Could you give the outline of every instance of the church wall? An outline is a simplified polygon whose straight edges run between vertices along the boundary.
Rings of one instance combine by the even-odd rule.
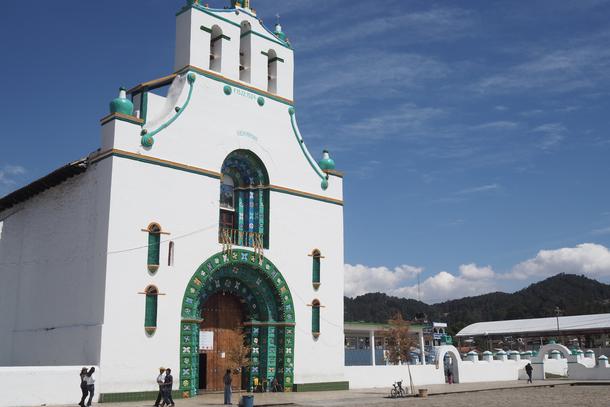
[[[62,366],[74,364],[96,364],[99,359],[100,333],[103,321],[105,242],[108,185],[103,176],[109,172],[109,164],[102,164],[91,168],[86,172],[40,194],[22,204],[13,215],[4,220],[3,236],[0,242],[0,251],[2,262],[12,262],[7,266],[2,266],[2,304],[12,317],[8,319],[2,318],[2,337],[2,345],[12,345],[2,349],[2,364],[14,366]]]
[[[104,372],[112,371],[113,375],[106,375],[100,383],[100,392],[107,393],[156,389],[154,379],[160,366],[171,367],[179,378],[179,337],[182,299],[188,282],[200,264],[212,254],[220,250],[217,242],[218,230],[218,180],[190,173],[119,158],[110,158],[114,163],[112,198],[110,216],[109,249],[106,290],[113,301],[107,302],[105,312],[107,316],[102,335],[102,353],[100,369]],[[148,233],[142,231],[152,222],[157,222],[168,235],[161,235],[160,269],[154,274],[147,269],[147,255]],[[144,330],[145,300],[144,289],[151,284],[157,287],[162,295],[158,297],[157,331],[150,337]],[[172,267],[167,266],[169,240],[175,241],[175,261]]]
[[[105,377],[100,391],[106,393],[154,389],[154,374],[159,366],[171,366],[178,376],[179,326],[182,300],[187,283],[200,265],[211,256],[223,250],[218,241],[219,191],[220,183],[218,179],[117,157],[106,159],[113,161],[112,199],[110,215],[109,250],[106,289],[111,300],[106,303],[106,320],[103,330],[101,370],[117,372]],[[270,249],[264,253],[279,269],[289,283],[296,309],[295,383],[343,380],[343,269],[342,206],[275,192],[270,193]],[[147,269],[147,233],[142,231],[152,222],[158,222],[170,235],[162,236],[160,267],[153,275]],[[150,283],[156,286],[163,295],[158,298],[158,330],[149,337],[144,330],[144,316],[145,296],[141,294]],[[322,284],[317,292],[312,286],[312,257],[308,256],[317,247],[325,257],[322,261]],[[323,305],[320,337],[316,342],[311,332],[311,302],[318,298]],[[167,266],[169,239],[175,242],[175,261],[172,267]],[[264,149],[251,145],[252,149],[265,160]],[[326,360],[323,370],[316,360]],[[203,156],[213,153],[201,148]],[[311,358],[313,353],[322,359]]]
[[[344,273],[343,266],[343,215],[341,206],[275,193],[271,198],[270,250],[267,255],[284,275],[292,292],[295,309],[296,326],[295,331],[295,383],[335,382],[344,380],[343,373],[344,361],[343,300]],[[312,267],[313,259],[310,255],[314,249],[320,250],[322,256],[321,263],[321,284],[318,290],[314,288],[312,282]],[[320,336],[316,339],[312,334],[312,303],[316,298],[321,304]]]
[[[22,221],[14,217],[14,213],[19,211],[20,208],[12,208],[8,210],[0,213],[0,222],[2,222],[2,230],[0,236],[0,282],[0,309],[11,311],[0,314],[0,366],[10,366],[12,359],[13,332],[17,313],[12,311],[16,309],[17,303],[17,290],[19,278],[17,267],[19,263],[20,255],[19,245],[22,240],[23,229],[19,227]],[[13,214],[13,221],[9,218]]]
[[[3,390],[10,389],[10,391],[3,391],[3,396],[0,400],[0,407],[63,405],[75,405],[81,396],[80,388],[74,383],[78,383],[78,375],[82,366],[75,366],[0,367],[0,382]]]

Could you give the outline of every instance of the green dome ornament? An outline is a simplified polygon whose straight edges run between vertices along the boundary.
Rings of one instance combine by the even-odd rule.
[[[286,34],[283,32],[282,27],[278,22],[275,26],[275,28],[274,35],[281,40],[288,43]]]
[[[324,150],[322,159],[318,163],[321,169],[324,170],[334,170],[335,168],[335,162],[330,156],[329,152],[326,150]]]
[[[127,98],[126,94],[126,90],[124,87],[120,87],[119,96],[110,103],[110,112],[113,114],[117,113],[132,116],[134,107],[133,103]]]
[[[240,7],[246,9],[251,9],[250,0],[232,0],[231,3],[232,8]]]

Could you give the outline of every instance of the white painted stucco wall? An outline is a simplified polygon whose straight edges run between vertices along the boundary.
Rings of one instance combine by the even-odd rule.
[[[528,362],[524,360],[517,361],[513,360],[501,361],[497,360],[489,361],[484,361],[480,360],[476,362],[462,361],[459,365],[459,383],[473,383],[485,381],[493,382],[494,381],[515,381],[519,379],[519,373]]]
[[[0,319],[0,366],[62,366],[74,364],[96,364],[99,360],[101,326],[103,316],[106,240],[109,188],[110,162],[92,167],[86,172],[42,193],[23,203],[0,214],[4,224],[0,248],[0,307],[5,310]]]
[[[0,407],[13,407],[59,405],[77,405],[81,397],[79,374],[82,366],[66,366],[44,367],[38,366],[34,367],[0,367],[0,381],[3,391],[0,400]],[[101,377],[96,374],[95,378]]]
[[[210,46],[211,34],[201,29],[202,26],[210,29],[216,26],[220,27],[224,35],[231,39],[222,39],[222,62],[219,74],[231,80],[240,81],[239,59],[240,45],[241,23],[245,21],[249,22],[254,32],[261,35],[250,35],[251,47],[251,69],[249,82],[243,83],[267,92],[268,56],[261,54],[274,50],[283,61],[277,64],[278,70],[277,76],[278,82],[276,94],[289,100],[293,100],[294,72],[294,61],[293,50],[277,43],[277,38],[267,30],[257,18],[245,10],[233,11],[217,10],[206,13],[194,7],[176,16],[176,45],[174,70],[177,71],[189,65],[207,70],[211,70],[210,57]]]
[[[345,366],[345,373],[346,378],[350,383],[350,388],[355,389],[378,388],[391,388],[393,383],[403,380],[403,388],[409,388],[409,371],[405,364],[400,366]],[[445,377],[442,369],[438,369],[433,365],[410,365],[411,375],[415,386],[434,384],[441,384],[445,383]]]
[[[108,260],[106,289],[112,293],[113,301],[106,302],[101,368],[118,372],[103,384],[103,392],[115,392],[148,388],[158,365],[178,366],[178,333],[182,298],[186,285],[196,270],[207,258],[223,249],[218,242],[218,202],[220,183],[217,179],[115,157],[110,159],[114,164],[108,252],[112,253],[129,248],[140,248],[132,251],[110,254]],[[270,195],[270,248],[264,253],[281,271],[291,290],[295,307],[296,326],[295,349],[295,383],[343,381],[343,215],[341,206],[272,191]],[[285,178],[287,188],[299,189],[299,177],[312,178],[320,193],[319,179],[307,165],[300,151],[291,150],[289,145],[297,143],[295,139],[274,137],[274,128],[262,133],[266,135],[256,141],[230,133],[233,125],[227,122],[228,131],[202,132],[211,135],[199,141],[192,140],[194,148],[181,141],[183,134],[168,132],[162,136],[182,146],[184,155],[191,156],[192,150],[205,151],[207,156],[217,156],[217,163],[207,169],[219,171],[226,154],[237,148],[245,148],[257,153],[267,167],[272,185],[279,178]],[[140,231],[153,221],[159,223],[170,235],[163,237],[159,272],[151,276],[146,267],[147,233]],[[148,338],[143,330],[144,296],[140,294],[150,284],[156,285],[164,295],[159,298],[158,329],[153,338]],[[314,290],[311,281],[312,258],[308,255],[317,247],[323,254],[320,289]],[[321,336],[315,341],[311,334],[311,302],[317,298],[324,307],[321,311]],[[168,240],[175,240],[175,262],[173,267],[167,267]],[[290,155],[294,164],[281,169],[277,167],[276,155]],[[331,183],[340,191],[341,178],[332,177]],[[224,148],[206,148],[217,143]],[[146,154],[156,153],[156,146]],[[324,360],[324,368],[320,368],[320,360]],[[162,141],[158,150],[163,153]],[[233,147],[227,145],[233,140]]]

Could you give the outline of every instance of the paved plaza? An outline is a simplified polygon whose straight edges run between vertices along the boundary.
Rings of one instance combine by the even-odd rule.
[[[324,392],[276,394],[278,393],[255,394],[255,406],[300,406],[304,407],[325,406],[408,406],[423,407],[450,406],[454,407],[491,406],[606,406],[610,397],[610,382],[599,382],[592,385],[564,380],[539,382],[529,385],[524,382],[502,382],[444,385],[433,385],[420,387],[428,389],[430,396],[424,399],[413,397],[402,399],[388,399],[389,389],[376,389]],[[186,400],[177,400],[177,407],[214,406],[222,406],[222,394],[209,394]],[[105,403],[103,407],[152,407],[152,402],[148,402],[118,403]],[[232,397],[235,406],[240,397],[237,393]]]

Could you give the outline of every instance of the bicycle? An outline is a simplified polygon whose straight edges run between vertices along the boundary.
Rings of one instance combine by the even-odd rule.
[[[393,384],[393,388],[391,389],[390,396],[392,398],[402,398],[406,397],[406,395],[405,391],[402,386],[402,381],[398,381]]]

